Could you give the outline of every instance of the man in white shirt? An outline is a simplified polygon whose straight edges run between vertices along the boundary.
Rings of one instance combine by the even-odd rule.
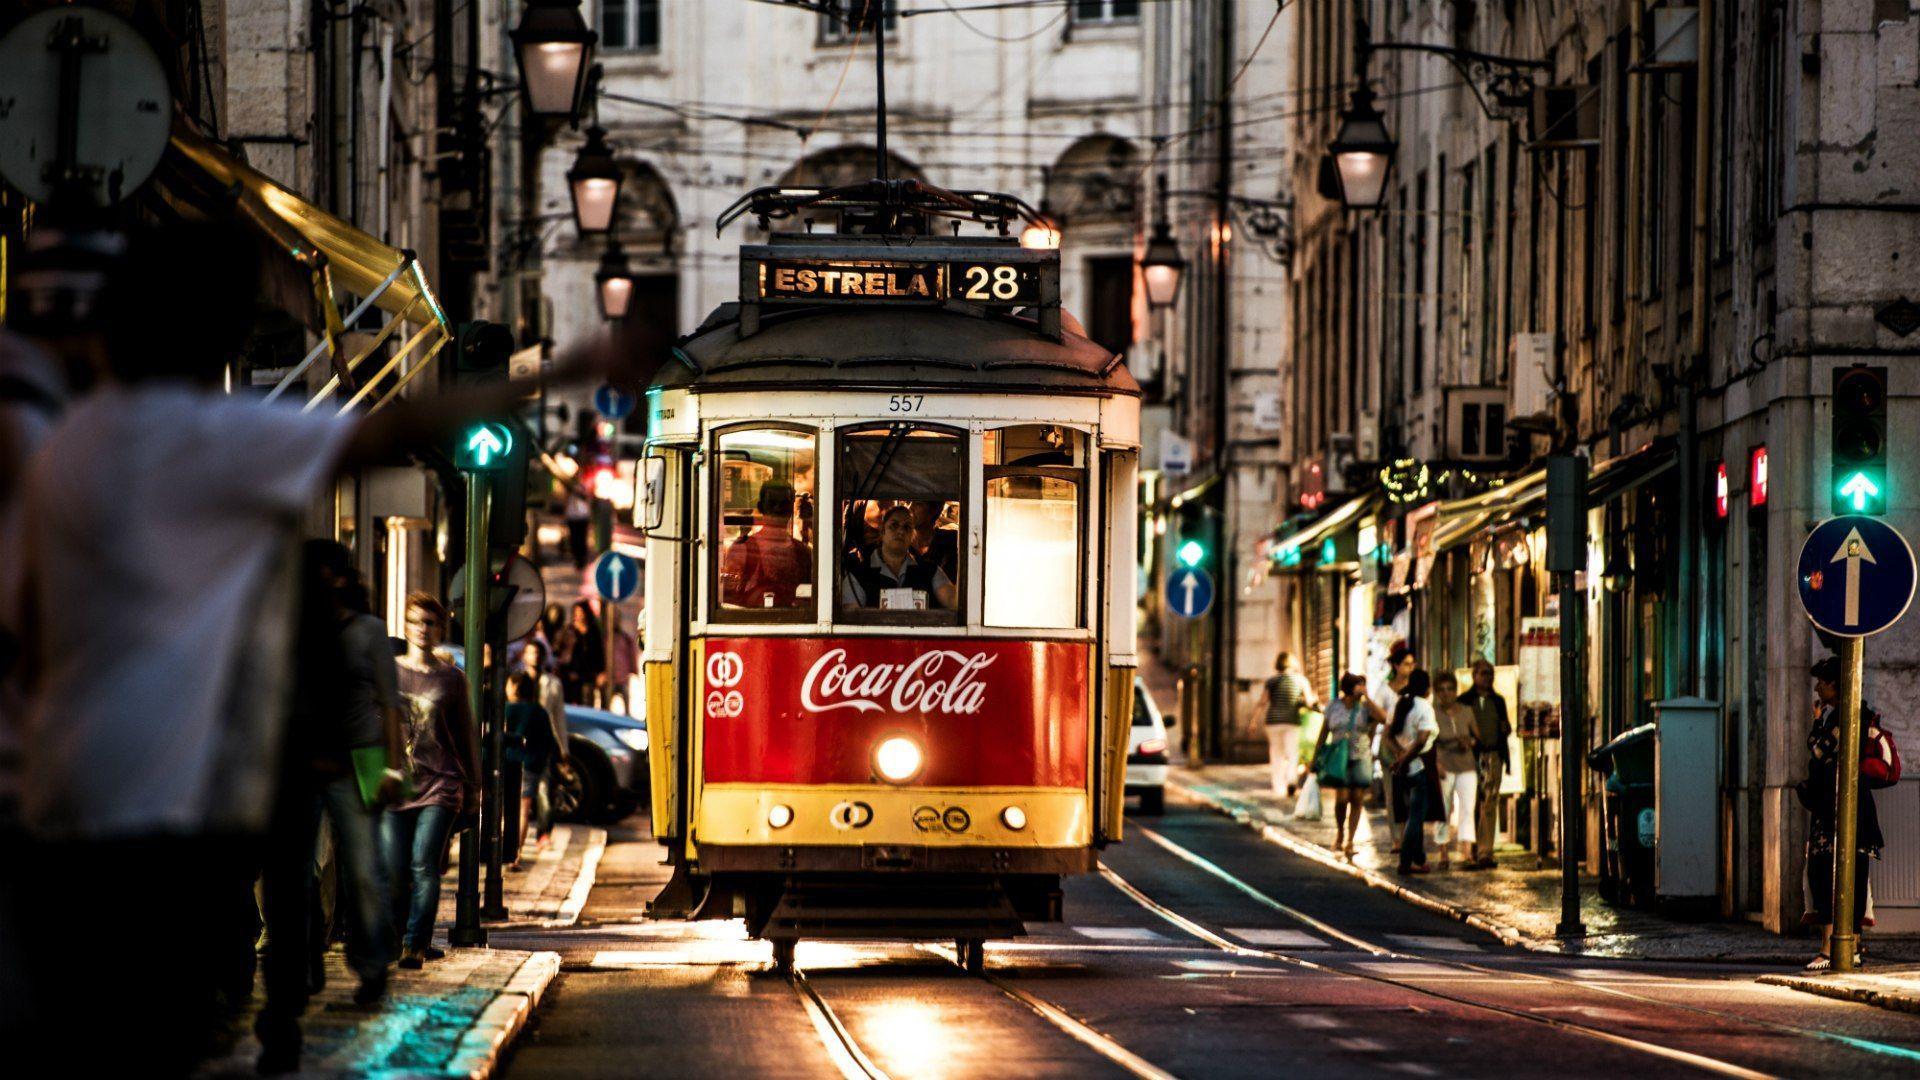
[[[1414,669],[1402,690],[1394,719],[1389,725],[1386,736],[1396,750],[1395,774],[1404,778],[1408,810],[1405,829],[1400,848],[1399,871],[1404,874],[1427,874],[1423,828],[1430,808],[1437,775],[1428,775],[1434,770],[1425,757],[1432,748],[1439,732],[1437,717],[1427,697],[1430,687],[1429,675],[1422,669]]]
[[[34,872],[61,886],[39,898],[33,967],[46,1050],[87,1045],[101,1074],[182,1072],[205,1040],[219,978],[241,981],[213,961],[235,953],[253,856],[275,812],[287,716],[296,545],[302,525],[336,474],[389,460],[406,447],[436,443],[476,416],[504,414],[528,387],[505,381],[397,403],[371,416],[282,406],[219,392],[220,377],[251,331],[261,275],[256,240],[231,225],[168,227],[137,238],[107,295],[107,359],[97,390],[73,406],[30,461],[21,486],[21,587],[6,621],[22,628],[24,685],[22,824],[36,845]],[[155,995],[150,979],[98,979],[123,960],[124,945],[101,929],[122,919],[128,887],[140,892],[144,921],[161,929],[142,940],[142,964],[166,975],[167,992]],[[262,1069],[298,1061],[299,1032],[296,1022],[266,1035]],[[99,1016],[113,1017],[115,1039],[87,1038]]]

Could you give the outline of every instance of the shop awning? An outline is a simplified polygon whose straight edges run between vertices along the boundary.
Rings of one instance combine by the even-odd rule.
[[[1271,552],[1273,560],[1282,568],[1299,565],[1302,561],[1302,555],[1348,528],[1357,526],[1365,515],[1380,506],[1383,497],[1375,490],[1350,499],[1333,510],[1289,535],[1276,539]]]
[[[396,370],[401,374],[370,404],[370,411],[388,403],[425,367],[451,337],[451,329],[413,254],[392,247],[316,206],[230,154],[223,147],[184,124],[177,124],[171,142],[170,160],[161,177],[160,194],[170,202],[193,204],[211,190],[230,199],[242,219],[258,230],[307,282],[313,303],[300,306],[321,341],[283,377],[267,397],[277,398],[296,384],[323,352],[332,357],[333,376],[304,406],[311,410],[334,395],[343,383],[353,391],[339,409],[343,412],[368,399]],[[373,308],[388,314],[385,324],[354,356],[341,356],[339,337]],[[360,371],[362,364],[407,323],[418,327],[377,371]],[[336,288],[362,299],[344,315],[334,301]]]
[[[1479,535],[1512,526],[1542,511],[1546,500],[1545,469],[1534,469],[1488,491],[1440,504],[1433,550],[1442,551],[1465,544]],[[1594,466],[1588,475],[1588,506],[1597,506],[1629,492],[1675,466],[1677,443],[1672,436],[1661,436],[1637,450],[1622,454]]]

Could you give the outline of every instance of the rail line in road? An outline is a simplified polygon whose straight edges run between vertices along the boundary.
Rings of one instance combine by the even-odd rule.
[[[890,1080],[887,1074],[875,1064],[859,1045],[831,1007],[813,986],[801,969],[795,967],[788,972],[789,981],[820,1037],[821,1041],[845,1080]]]
[[[1630,1000],[1664,1009],[1678,1010],[1777,1033],[1837,1043],[1867,1053],[1920,1063],[1920,1052],[1901,1046],[1734,1013],[1660,999],[1610,986],[1533,972],[1496,969],[1453,958],[1394,949],[1360,938],[1284,903],[1208,859],[1152,829],[1134,823],[1134,831],[1171,854],[1279,914],[1359,950],[1384,959],[1413,960],[1483,975],[1520,978]],[[1101,876],[1139,904],[1196,937],[1234,954],[1283,960],[1298,965],[1400,986],[1425,994],[1580,1033],[1726,1075],[1749,1076],[1767,1075],[1716,1059],[1647,1042],[1587,1025],[1460,997],[1372,972],[1356,972],[1232,941],[1156,902],[1102,863]]]

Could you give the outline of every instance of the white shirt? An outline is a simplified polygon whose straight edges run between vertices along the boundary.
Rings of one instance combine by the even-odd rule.
[[[1426,698],[1417,697],[1412,700],[1407,719],[1407,736],[1399,741],[1410,744],[1406,754],[1413,757],[1406,772],[1409,777],[1420,775],[1424,768],[1424,762],[1417,756],[1431,747],[1439,732],[1437,717],[1431,704]]]
[[[24,608],[37,677],[32,687],[25,736],[24,822],[38,836],[98,837],[263,830],[270,805],[285,717],[299,525],[327,481],[355,419],[200,392],[181,384],[103,387],[74,406],[31,461],[23,495]]]

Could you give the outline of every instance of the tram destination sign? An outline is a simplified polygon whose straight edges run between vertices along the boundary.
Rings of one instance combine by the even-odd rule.
[[[957,307],[989,311],[1025,310],[1037,319],[1041,333],[1060,341],[1060,288],[1058,251],[1024,248],[1011,241],[919,237],[912,244],[847,237],[776,236],[771,243],[743,245],[740,256],[741,337],[757,334],[762,307],[813,305]]]
[[[758,263],[759,298],[768,301],[879,301],[934,302],[956,300],[987,305],[1030,306],[1040,302],[1039,267],[1032,265],[986,261],[907,262],[862,260],[766,259]]]

